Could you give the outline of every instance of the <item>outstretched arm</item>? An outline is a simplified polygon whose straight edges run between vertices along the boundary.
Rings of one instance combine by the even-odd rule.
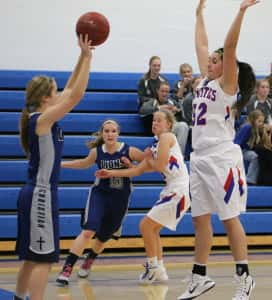
[[[62,161],[61,163],[61,167],[63,168],[80,169],[88,168],[94,164],[96,159],[97,155],[96,149],[92,149],[89,153],[90,154],[86,157],[82,159],[78,159],[70,161]]]
[[[237,63],[236,54],[236,50],[239,38],[241,28],[244,15],[247,9],[248,8],[260,2],[255,0],[244,0],[241,4],[238,12],[227,34],[224,44],[223,67],[223,76],[222,81],[223,90],[228,94],[232,95],[237,92],[238,82]]]
[[[39,134],[43,134],[47,133],[50,129],[53,123],[63,118],[65,114],[71,111],[75,105],[79,103],[84,94],[89,78],[90,64],[92,56],[92,50],[91,41],[88,41],[88,37],[86,34],[84,38],[81,34],[79,40],[79,46],[81,49],[81,53],[79,59],[72,76],[68,82],[68,85],[60,95],[57,104],[49,107],[42,113],[38,120],[38,126],[37,130]]]
[[[205,0],[199,0],[199,2],[198,6],[196,10],[196,15],[195,36],[195,44],[198,63],[201,75],[204,77],[207,75],[208,61],[209,54],[208,49],[208,40],[204,19],[203,14],[203,10],[205,6]]]

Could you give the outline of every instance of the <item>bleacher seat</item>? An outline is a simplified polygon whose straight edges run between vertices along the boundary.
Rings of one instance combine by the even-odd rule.
[[[87,142],[95,138],[94,136],[84,135],[85,136],[75,135],[66,135],[64,141],[63,157],[79,157],[88,155],[89,151],[86,145]],[[25,157],[22,149],[20,145],[20,139],[19,135],[0,135],[0,157],[10,158],[15,157]],[[128,144],[136,147],[142,150],[151,145],[153,138],[151,137],[124,136],[123,136],[120,136],[119,140]]]
[[[143,149],[152,143],[152,138],[143,136],[143,127],[137,112],[137,82],[142,74],[132,73],[97,73],[93,72],[91,77],[86,94],[81,102],[60,123],[64,130],[65,137],[63,157],[68,160],[77,157],[84,157],[89,151],[85,143],[92,138],[91,134],[97,131],[103,121],[110,118],[120,123],[122,135],[119,140]],[[63,88],[69,74],[68,72],[38,71],[0,71],[0,222],[0,241],[12,240],[16,238],[17,223],[16,208],[16,203],[20,187],[24,183],[26,178],[27,166],[24,154],[20,146],[18,127],[20,112],[24,105],[25,94],[24,89],[26,84],[34,75],[43,74],[55,77],[60,89]],[[94,172],[96,167],[83,170],[77,170],[65,169],[61,170],[59,194],[61,237],[63,239],[75,237],[79,232],[80,211],[85,207],[89,186],[94,180]],[[147,173],[132,179],[135,185],[131,198],[128,214],[124,222],[123,235],[130,238],[140,236],[138,225],[140,220],[158,198],[163,184],[162,176],[157,173]],[[249,212],[241,215],[241,219],[246,231],[249,235],[264,236],[272,235],[272,187],[249,187],[248,206]],[[193,236],[194,232],[190,213],[189,211],[179,225],[176,232],[164,229],[161,236],[167,237],[184,236]],[[223,226],[215,215],[212,219],[215,235],[221,236],[226,235]],[[171,84],[178,78],[178,74],[165,74]],[[170,245],[175,247],[175,243]]]

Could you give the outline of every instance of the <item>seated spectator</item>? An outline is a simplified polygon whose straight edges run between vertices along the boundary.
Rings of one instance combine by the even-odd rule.
[[[272,166],[272,127],[269,125],[267,125],[262,127],[260,134],[261,139],[259,144],[255,146],[254,150],[258,154],[259,170],[258,179],[257,181],[258,185],[267,186],[272,186],[272,178],[271,174]]]
[[[171,111],[175,116],[177,122],[175,124],[173,128],[173,132],[176,136],[180,147],[183,154],[185,153],[185,149],[187,141],[189,129],[188,125],[184,122],[181,122],[182,116],[182,110],[178,103],[174,100],[169,97],[170,87],[167,82],[162,82],[157,90],[158,98],[153,98],[149,100],[144,102],[140,108],[139,111],[140,116],[143,121],[144,126],[146,134],[151,135],[153,117],[153,113],[161,109],[166,109]]]
[[[174,85],[174,88],[172,94],[172,98],[174,98],[176,100],[180,100],[184,98],[187,94],[192,92],[193,88],[192,87],[193,74],[193,70],[191,65],[187,63],[185,63],[180,65],[179,72],[181,79],[177,81]]]
[[[247,172],[246,176],[247,178],[247,182],[249,185],[253,185],[257,184],[257,180],[259,171],[258,155],[254,149],[256,145],[260,143],[261,138],[260,137],[260,131],[264,124],[264,120],[265,118],[263,113],[259,110],[254,110],[248,115],[247,122],[242,126],[236,134],[234,141],[234,143],[238,144],[241,148],[243,153],[243,157],[246,164],[248,164]]]
[[[138,85],[138,100],[139,108],[146,101],[147,101],[153,98],[157,98],[157,90],[159,87],[161,82],[167,82],[167,79],[160,74],[161,66],[161,61],[160,57],[156,56],[152,56],[149,61],[149,69],[147,73],[139,80]]]
[[[268,96],[271,100],[272,98],[272,71],[271,69],[271,74],[265,78],[267,79],[265,80],[268,80],[270,88],[269,95]],[[272,66],[271,67],[272,69]]]
[[[192,125],[192,103],[195,96],[196,87],[197,87],[201,80],[201,77],[194,77],[191,83],[192,85],[192,90],[188,93],[187,93],[182,102],[183,114],[184,121],[190,126]]]
[[[269,82],[267,79],[262,79],[257,82],[256,89],[256,94],[252,95],[252,96],[247,106],[247,114],[256,109],[260,110],[264,113],[265,117],[265,123],[270,124],[272,123],[272,102],[270,98],[268,97],[270,89]]]

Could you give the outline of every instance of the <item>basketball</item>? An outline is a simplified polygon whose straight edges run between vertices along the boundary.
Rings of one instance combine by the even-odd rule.
[[[76,25],[76,32],[79,37],[79,34],[84,34],[82,35],[88,34],[88,39],[92,41],[92,45],[95,46],[99,45],[105,42],[108,37],[110,29],[110,25],[106,17],[103,15],[97,12],[87,12],[79,17],[79,18]]]

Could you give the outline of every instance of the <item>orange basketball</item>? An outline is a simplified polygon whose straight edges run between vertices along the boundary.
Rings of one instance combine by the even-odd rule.
[[[76,24],[76,31],[77,35],[81,34],[86,35],[84,34],[88,34],[88,39],[92,41],[92,45],[95,46],[99,45],[105,42],[108,37],[110,30],[110,25],[106,17],[103,15],[97,12],[88,12],[79,17],[79,18]]]

